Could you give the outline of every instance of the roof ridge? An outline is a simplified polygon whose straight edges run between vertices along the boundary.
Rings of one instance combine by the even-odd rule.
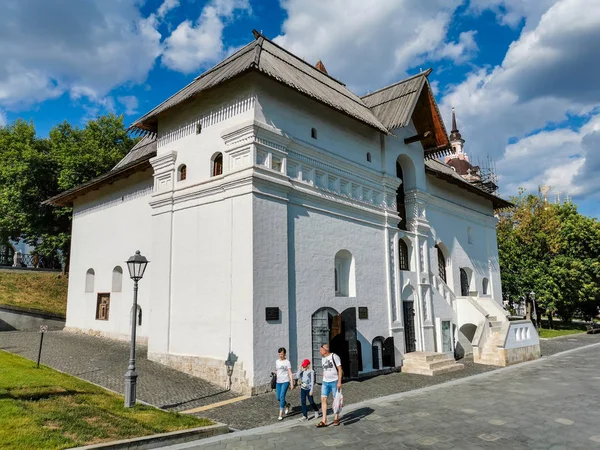
[[[403,95],[398,95],[389,99],[373,105],[369,106],[370,109],[380,106],[403,97],[414,93],[423,89],[423,83],[422,81],[418,89],[415,89],[408,92],[401,94]]]
[[[194,82],[202,78],[216,70],[224,66],[229,64],[236,59],[242,55],[247,53],[255,49],[258,44],[257,41],[251,41],[232,54],[222,61],[221,61],[215,65],[198,76],[194,78]],[[247,46],[249,50],[243,51]]]
[[[340,83],[347,91],[355,95],[356,99],[350,96],[343,92],[337,90],[332,87],[328,86],[316,77],[310,73],[306,71],[302,70],[302,68],[297,68],[302,72],[316,81],[330,88],[335,90],[338,94],[343,96],[354,103],[370,111],[370,108],[363,102],[361,98],[349,89],[342,83]],[[266,52],[270,54],[274,57],[285,63],[285,61],[267,49],[262,49]],[[373,116],[379,123],[379,119],[374,115]],[[321,73],[316,68],[317,72]],[[305,64],[312,67],[307,63]]]
[[[418,73],[409,77],[396,82],[365,95],[360,97],[362,99],[383,91],[394,87],[400,84],[402,84],[420,76],[424,76],[426,79],[430,73],[434,70],[430,68],[426,70],[426,71]]]
[[[294,58],[314,70],[336,82],[341,85],[346,87],[346,84],[339,80],[326,73],[321,72],[312,65],[307,62],[278,44],[268,38],[261,33],[254,29],[253,31],[252,31],[257,40],[260,36],[265,40]]]
[[[227,65],[236,60],[236,59],[252,50],[252,45],[256,45],[255,41],[252,41],[247,44],[222,61],[221,61],[209,69],[193,79],[192,81],[160,103],[155,107],[141,116],[130,125],[128,129],[134,128],[135,124],[151,114],[167,102],[195,83],[200,79],[220,68]],[[245,50],[247,46],[249,48],[246,50]]]

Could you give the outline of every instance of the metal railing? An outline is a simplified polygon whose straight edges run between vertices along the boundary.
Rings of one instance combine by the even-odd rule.
[[[62,269],[62,265],[58,257],[49,257],[37,254],[19,254],[11,256],[4,254],[0,254],[0,266],[9,267],[44,269],[58,270]]]

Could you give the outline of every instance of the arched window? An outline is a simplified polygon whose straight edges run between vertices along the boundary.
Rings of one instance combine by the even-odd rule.
[[[489,283],[489,282],[488,278],[483,278],[482,283],[482,295],[488,295]]]
[[[354,259],[351,253],[346,250],[340,250],[335,257],[334,275],[335,277],[335,292],[336,296],[351,297],[356,297],[355,274]]]
[[[182,181],[186,180],[187,176],[187,168],[185,164],[183,164],[179,166],[178,171],[178,181]]]
[[[409,254],[408,247],[406,243],[403,239],[399,239],[398,246],[399,270],[406,271],[410,271],[409,262]]]
[[[438,262],[438,274],[441,279],[446,283],[447,283],[446,271],[446,264],[445,257],[442,251],[439,246],[436,245]]]
[[[88,269],[86,273],[85,286],[85,292],[94,292],[95,270],[91,268],[89,269]]]
[[[369,162],[371,162],[371,153],[369,152],[367,152],[367,156],[366,154],[367,160]]]
[[[397,161],[396,166],[397,177],[401,180],[402,184],[398,187],[397,192],[397,208],[398,214],[401,220],[398,226],[401,230],[406,230],[407,219],[406,215],[405,198],[405,191],[403,171],[401,166]]]
[[[469,296],[470,282],[468,271],[463,268],[460,268],[460,278],[461,296]]]
[[[223,154],[219,152],[212,158],[212,177],[222,175],[223,171]]]
[[[116,266],[113,270],[112,275],[112,292],[121,292],[122,288],[122,281],[123,271],[121,267],[120,266]]]
[[[473,244],[473,234],[471,226],[467,227],[467,230],[468,244]]]
[[[312,128],[311,131],[311,136],[313,139],[317,139],[317,130],[314,128]]]

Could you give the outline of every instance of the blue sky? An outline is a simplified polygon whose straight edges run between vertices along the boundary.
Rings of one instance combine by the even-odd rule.
[[[39,135],[46,135],[52,126],[64,120],[77,124],[109,111],[124,115],[128,124],[191,81],[197,75],[252,39],[253,27],[309,62],[323,61],[331,75],[343,81],[359,95],[374,90],[431,66],[434,72],[430,76],[444,119],[449,123],[451,106],[455,106],[467,152],[476,160],[491,156],[496,162],[503,196],[515,194],[520,186],[536,192],[539,184],[551,185],[550,197],[570,195],[585,214],[600,217],[600,58],[600,5],[600,1],[580,0],[101,0],[47,2],[43,0],[4,0],[0,24],[0,126],[21,117],[35,122]]]

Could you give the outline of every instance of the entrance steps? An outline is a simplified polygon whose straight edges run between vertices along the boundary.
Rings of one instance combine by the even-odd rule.
[[[479,364],[497,366],[505,366],[506,364],[503,356],[499,350],[498,347],[502,338],[501,334],[502,322],[498,321],[496,317],[488,317],[488,320],[490,328],[490,334],[478,352],[474,352],[474,362]]]
[[[455,361],[453,356],[445,353],[425,352],[411,352],[405,354],[401,372],[432,376],[464,369],[464,365]]]

